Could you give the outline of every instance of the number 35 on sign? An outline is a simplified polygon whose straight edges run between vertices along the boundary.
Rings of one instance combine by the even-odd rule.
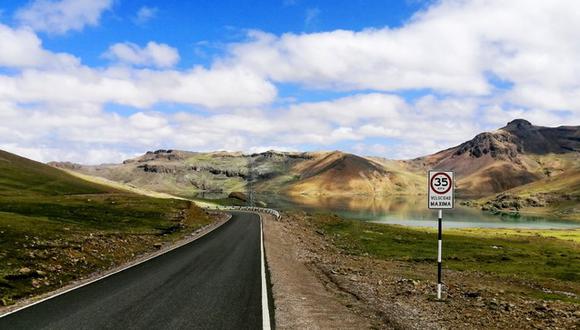
[[[428,192],[428,207],[431,209],[452,209],[454,206],[454,173],[450,171],[429,171]]]

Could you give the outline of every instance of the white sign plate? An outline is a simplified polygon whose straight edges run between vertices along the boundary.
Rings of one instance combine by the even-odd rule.
[[[428,179],[428,205],[429,209],[450,209],[454,208],[454,173],[450,171],[429,171]]]

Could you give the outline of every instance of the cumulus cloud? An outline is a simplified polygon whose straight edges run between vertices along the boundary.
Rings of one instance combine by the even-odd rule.
[[[196,67],[186,72],[172,71],[159,71],[124,69],[115,68],[103,70],[80,67],[64,71],[52,71],[31,69],[23,70],[20,74],[12,76],[0,76],[0,99],[16,102],[79,103],[85,102],[96,103],[114,103],[141,108],[147,108],[161,102],[172,102],[202,106],[210,108],[254,106],[271,102],[276,97],[276,87],[253,73],[239,69],[217,68],[209,70],[201,67]]]
[[[79,59],[69,54],[52,52],[42,48],[42,42],[35,33],[27,29],[19,29],[0,24],[0,66],[17,70],[11,74],[0,74],[0,101],[19,102],[80,104],[87,103],[100,104],[113,103],[140,108],[148,108],[158,103],[167,102],[195,105],[210,108],[239,107],[262,105],[273,101],[277,93],[276,87],[261,76],[245,68],[216,65],[209,68],[198,66],[185,70],[172,70],[165,67],[176,63],[179,58],[177,51],[167,45],[150,42],[145,48],[128,46],[125,53],[122,47],[112,47],[115,58],[127,62],[161,66],[160,70],[127,66],[116,66],[101,68],[93,68],[83,65]]]
[[[129,42],[113,44],[104,55],[104,57],[121,63],[140,66],[153,66],[163,68],[172,67],[178,63],[180,57],[177,49],[173,48],[166,44],[158,43],[150,41],[146,46],[142,48],[135,44]]]
[[[577,18],[578,2],[559,0],[549,1],[449,0],[437,2],[418,13],[403,26],[353,31],[341,30],[313,33],[275,35],[258,31],[251,32],[248,40],[231,45],[207,67],[197,66],[186,69],[175,69],[180,54],[168,45],[151,42],[143,47],[128,43],[114,44],[106,54],[115,64],[98,68],[88,67],[71,54],[55,53],[44,49],[40,38],[29,27],[14,28],[0,24],[0,67],[9,69],[10,74],[0,73],[0,146],[43,160],[59,159],[86,162],[117,161],[138,151],[164,147],[198,150],[261,150],[259,146],[294,149],[313,148],[334,149],[339,145],[352,151],[395,158],[416,157],[458,144],[485,130],[497,128],[514,118],[523,117],[539,125],[577,124],[580,107],[580,23]],[[336,92],[343,96],[316,102],[305,102],[289,98],[289,102],[277,102],[277,86],[287,83],[296,84],[306,93],[311,89]],[[102,110],[111,103],[135,108],[132,115],[126,116]],[[40,32],[62,33],[92,24],[90,20],[61,29],[36,28],[23,22]],[[164,103],[175,104],[179,112],[166,113],[161,110]],[[65,4],[69,1],[35,1],[28,8],[45,4]],[[498,88],[497,80],[504,82],[509,87]],[[99,151],[111,150],[107,156]]]
[[[232,45],[230,61],[251,68],[275,81],[300,83],[306,86],[325,89],[360,90],[371,89],[385,91],[416,89],[431,89],[443,93],[489,95],[495,90],[487,77],[489,73],[514,84],[513,92],[507,95],[508,99],[534,106],[578,107],[580,63],[577,59],[580,55],[580,21],[577,16],[579,3],[570,0],[542,1],[517,0],[513,1],[450,1],[439,2],[418,13],[403,26],[395,28],[368,29],[360,31],[340,30],[306,34],[288,33],[278,36],[258,31],[250,32],[249,41]]]
[[[44,50],[41,41],[36,34],[26,29],[13,29],[5,25],[0,24],[0,67],[20,68],[33,67],[49,67],[62,69],[68,67],[78,65],[80,61],[75,57],[71,55],[63,53],[54,53]]]
[[[29,27],[36,31],[45,32],[52,34],[63,34],[69,31],[80,31],[86,26],[95,26],[99,23],[102,13],[113,5],[113,0],[35,0],[16,12],[15,17],[23,26]]]

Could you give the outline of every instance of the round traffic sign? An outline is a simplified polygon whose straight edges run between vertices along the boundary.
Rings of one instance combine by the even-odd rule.
[[[438,172],[433,175],[430,182],[430,186],[431,190],[437,194],[446,194],[451,188],[453,183],[451,177],[447,174],[443,172]]]

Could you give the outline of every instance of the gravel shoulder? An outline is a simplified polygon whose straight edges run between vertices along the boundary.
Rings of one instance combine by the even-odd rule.
[[[444,301],[435,300],[436,276],[435,265],[413,262],[382,260],[362,255],[354,255],[336,247],[331,236],[316,227],[303,212],[285,214],[279,221],[267,217],[264,223],[265,249],[272,280],[277,327],[281,329],[366,329],[487,329],[492,328],[537,329],[580,329],[580,308],[574,303],[536,299],[520,294],[536,284],[519,278],[498,277],[492,274],[478,272],[445,270],[444,279],[446,283]]]
[[[350,309],[352,297],[336,295],[334,291],[329,287],[330,283],[320,279],[320,275],[312,264],[312,260],[301,242],[302,236],[297,234],[298,228],[289,223],[285,217],[280,221],[275,220],[272,216],[264,215],[264,242],[267,260],[270,273],[275,307],[275,321],[277,329],[357,329],[372,328],[372,321]]]

